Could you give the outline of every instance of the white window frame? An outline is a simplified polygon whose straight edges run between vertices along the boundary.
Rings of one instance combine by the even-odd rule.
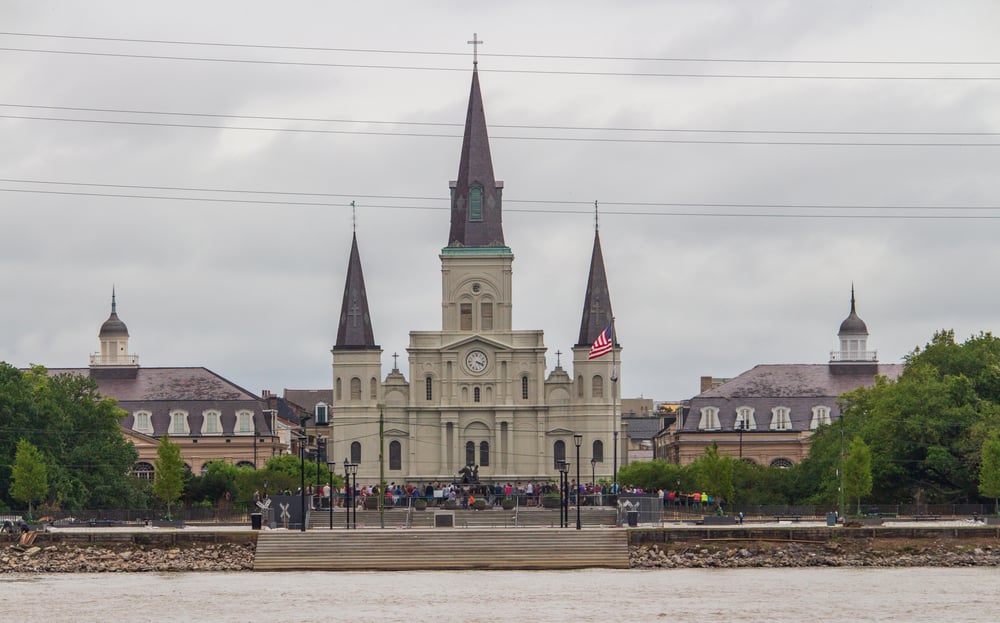
[[[772,409],[772,415],[770,425],[770,430],[783,431],[792,430],[792,426],[790,418],[790,408],[782,406],[777,406]]]
[[[151,419],[152,415],[149,411],[142,410],[134,412],[133,430],[140,433],[149,434],[153,434],[153,428]]]
[[[236,412],[236,422],[234,426],[234,434],[239,435],[254,435],[254,415],[253,411],[247,410],[241,410]]]
[[[203,414],[202,435],[211,436],[222,435],[221,412],[213,409],[204,411]],[[210,425],[210,422],[215,425]]]
[[[314,408],[314,422],[317,424],[325,424],[329,423],[329,406],[324,402],[318,402]],[[319,418],[322,410],[323,417]]]
[[[708,431],[721,430],[721,426],[718,415],[719,411],[719,407],[710,406],[700,408],[701,418],[698,425],[698,429]]]
[[[757,426],[755,416],[755,412],[754,408],[747,406],[742,406],[736,409],[737,414],[734,423],[734,430],[740,430],[740,422],[744,422],[742,430],[756,430]]]
[[[817,429],[821,425],[829,425],[832,423],[830,407],[823,405],[817,405],[812,408],[812,417],[810,425],[810,429],[813,430]]]
[[[170,415],[169,427],[167,431],[168,435],[190,435],[190,429],[188,419],[188,412],[181,410],[172,410],[169,415]],[[180,422],[181,426],[178,426],[178,422]]]

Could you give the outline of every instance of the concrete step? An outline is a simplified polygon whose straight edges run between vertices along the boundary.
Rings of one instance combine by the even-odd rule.
[[[254,570],[409,570],[432,569],[571,569],[593,567],[628,568],[627,533],[621,529],[590,529],[586,530],[529,528],[487,530],[471,528],[459,530],[446,529],[382,530],[377,529],[299,532],[282,530],[264,531],[259,534],[254,566]]]
[[[559,527],[559,509],[524,509],[507,511],[497,508],[479,511],[458,509],[451,511],[455,517],[455,527],[467,528]],[[386,528],[430,528],[434,526],[434,514],[437,509],[429,508],[423,511],[409,512],[405,509],[385,509],[384,524]],[[581,509],[581,523],[583,527],[615,526],[618,512],[613,508],[585,508]],[[381,526],[378,510],[358,510],[356,515],[357,525],[361,528],[375,528]],[[328,511],[310,511],[306,529],[330,529],[330,516]],[[334,510],[333,529],[346,529],[346,518],[344,509],[338,508]],[[575,510],[571,509],[569,517],[570,527],[575,526],[576,518]]]

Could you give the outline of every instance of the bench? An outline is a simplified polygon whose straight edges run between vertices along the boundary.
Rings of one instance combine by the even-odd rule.
[[[777,514],[779,515],[774,515],[774,519],[778,521],[793,521],[798,522],[802,517],[802,515],[794,514]]]
[[[914,521],[936,521],[940,519],[940,515],[920,514],[913,516]]]

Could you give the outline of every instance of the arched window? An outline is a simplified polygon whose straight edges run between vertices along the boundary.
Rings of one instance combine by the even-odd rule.
[[[241,462],[237,462],[235,466],[238,468],[245,468],[256,469],[253,463],[249,461],[239,461]]]
[[[793,465],[791,461],[785,458],[779,458],[773,460],[770,464],[771,467],[782,468],[789,468]]]
[[[528,378],[526,375],[521,377],[521,391],[522,399],[527,400],[529,397],[529,389]]]
[[[701,417],[698,426],[698,430],[720,430],[721,427],[718,416],[719,411],[718,407],[708,406],[700,409]]]
[[[254,432],[254,414],[250,411],[239,411],[237,413],[236,434],[247,434],[252,435]]]
[[[428,375],[425,379],[425,397],[427,401],[431,401],[433,398],[433,390],[432,377]]]
[[[812,419],[810,425],[810,429],[815,429],[822,425],[830,425],[831,423],[830,408],[826,406],[816,406],[812,408]]]
[[[481,329],[484,331],[493,331],[493,303],[490,301],[483,301],[481,304]]]
[[[170,414],[170,424],[168,432],[171,435],[186,435],[189,431],[187,417],[187,413],[183,411],[172,411]]]
[[[770,426],[770,430],[791,430],[792,427],[790,419],[790,410],[786,407],[779,406],[772,409],[772,416]]]
[[[466,454],[465,461],[466,465],[475,465],[475,443],[472,441],[467,441],[465,448]]]
[[[389,470],[401,470],[401,443],[397,440],[392,440],[389,445]]]
[[[321,402],[316,404],[314,409],[315,423],[319,425],[326,424],[328,423],[328,414],[329,416],[328,406],[324,403]]]
[[[566,460],[566,443],[562,440],[557,440],[553,446],[553,450],[554,468],[558,470],[560,463]]]
[[[755,412],[753,408],[746,406],[738,407],[736,418],[734,424],[734,430],[738,431],[741,430],[756,430]]]
[[[352,377],[350,384],[350,393],[351,391],[350,399],[353,401],[357,401],[361,400],[361,380],[357,377]]]
[[[584,397],[584,379],[581,374],[577,380],[577,395],[580,399]]]
[[[342,379],[338,377],[335,383],[335,400],[340,401],[342,400]]]
[[[152,434],[153,430],[151,422],[151,413],[147,411],[137,411],[134,415],[133,429],[138,432]]]
[[[490,458],[489,443],[486,441],[482,441],[480,444],[480,465],[485,467],[490,465]]]
[[[378,383],[376,378],[372,377],[370,380],[370,400],[378,400]]]
[[[146,462],[139,462],[134,465],[132,472],[135,477],[143,480],[152,481],[154,478],[154,466]]]
[[[592,380],[592,398],[603,398],[603,377],[599,375],[595,375]]]
[[[597,462],[604,462],[604,454],[603,442],[600,440],[595,440],[592,445],[592,459]]]
[[[473,402],[479,403],[481,400],[481,389],[478,387],[474,387],[473,390]]]
[[[469,212],[469,221],[482,221],[482,206],[483,188],[475,186],[470,189]]]
[[[208,410],[203,413],[202,435],[217,435],[222,433],[221,422],[220,420],[221,414],[218,410]]]
[[[351,443],[350,450],[351,462],[355,464],[360,464],[361,460],[361,445],[359,441],[355,441]]]

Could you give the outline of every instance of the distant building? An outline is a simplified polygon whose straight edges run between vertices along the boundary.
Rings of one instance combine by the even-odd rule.
[[[655,442],[659,456],[680,464],[687,464],[701,456],[706,448],[716,443],[722,453],[764,465],[787,466],[800,462],[808,453],[811,435],[819,426],[830,423],[840,416],[838,397],[856,388],[873,386],[877,375],[896,379],[903,370],[902,364],[878,364],[877,352],[868,350],[868,328],[856,312],[855,295],[852,287],[850,313],[840,326],[838,336],[840,348],[832,352],[827,364],[793,364],[759,365],[719,385],[709,377],[702,377],[703,392],[692,398],[677,429],[662,431]]]
[[[203,367],[170,367],[140,368],[137,355],[129,353],[129,331],[117,314],[115,294],[113,292],[109,319],[102,324],[99,334],[100,351],[91,355],[89,368],[55,368],[48,370],[51,375],[72,374],[91,378],[96,381],[100,395],[117,399],[120,408],[128,413],[120,422],[124,434],[137,448],[140,455],[133,472],[140,478],[152,479],[159,438],[166,435],[179,446],[185,465],[194,473],[200,473],[207,461],[222,460],[240,466],[260,466],[271,456],[289,451],[274,432],[280,425],[276,412],[269,409],[262,399],[221,376]]]

